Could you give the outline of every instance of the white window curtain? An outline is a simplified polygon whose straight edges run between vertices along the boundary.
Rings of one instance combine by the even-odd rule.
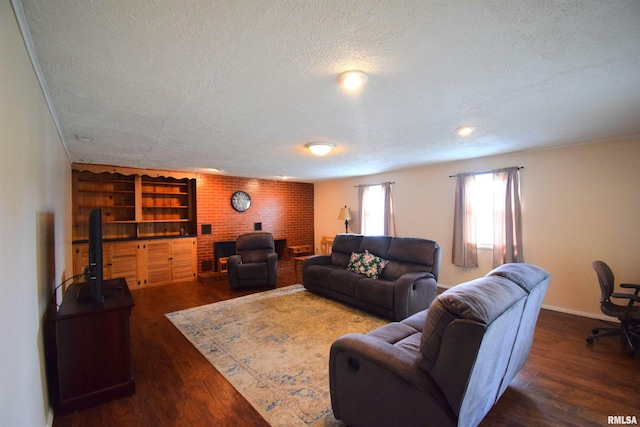
[[[493,266],[496,267],[505,263],[524,262],[522,242],[522,220],[519,177],[519,168],[515,167],[493,172],[494,193],[494,232],[493,255]]]
[[[389,236],[396,236],[395,218],[394,207],[392,192],[392,183],[387,182],[382,184],[382,188],[384,196],[384,215],[383,219],[384,223],[384,235]]]
[[[522,239],[522,227],[519,176],[519,167],[514,167],[492,171],[494,191],[494,232],[493,255],[493,267],[512,262],[524,262]],[[473,188],[475,180],[475,174],[459,174],[457,178],[455,200],[452,261],[454,265],[462,267],[478,267],[474,209],[473,205]]]
[[[457,176],[455,197],[454,218],[452,261],[454,265],[461,267],[478,267],[476,234],[475,229],[475,217],[473,209],[473,188],[475,181],[475,175],[471,174],[462,174]]]
[[[379,185],[362,185],[358,186],[358,192],[360,219],[360,230],[362,234],[369,235],[381,235],[396,236],[395,218],[392,191],[392,182],[387,182]]]

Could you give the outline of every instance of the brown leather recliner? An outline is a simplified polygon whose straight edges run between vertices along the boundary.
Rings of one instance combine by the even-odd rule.
[[[236,255],[229,256],[228,263],[228,278],[231,289],[250,287],[275,287],[277,279],[277,260],[278,256],[275,250],[274,240],[272,234],[267,232],[257,232],[238,236],[236,243]]]

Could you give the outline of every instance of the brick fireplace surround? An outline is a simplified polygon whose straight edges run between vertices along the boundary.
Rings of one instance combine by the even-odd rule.
[[[256,224],[261,223],[262,231],[271,232],[276,240],[286,240],[286,246],[305,245],[314,245],[314,184],[283,181],[199,174],[197,177],[196,200],[198,243],[198,273],[203,273],[203,262],[206,269],[216,270],[217,258],[214,262],[214,242],[222,242],[235,241],[239,235],[254,231]],[[251,206],[246,212],[238,212],[233,209],[230,202],[231,196],[236,191],[246,191],[251,197]],[[284,250],[279,262],[287,264],[292,262],[292,255],[288,250]],[[203,226],[211,225],[211,234],[202,234]]]

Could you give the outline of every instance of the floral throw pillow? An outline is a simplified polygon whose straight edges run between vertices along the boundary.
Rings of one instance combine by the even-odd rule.
[[[361,265],[361,259],[364,254],[362,253],[358,253],[352,252],[349,262],[347,266],[347,270],[355,272],[359,272],[359,269]]]
[[[374,279],[378,278],[389,261],[379,257],[366,251],[363,253],[352,253],[347,269]]]

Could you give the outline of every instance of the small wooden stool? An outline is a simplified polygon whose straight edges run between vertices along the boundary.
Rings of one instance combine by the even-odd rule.
[[[218,259],[218,271],[221,272],[228,272],[228,257],[222,257]]]

